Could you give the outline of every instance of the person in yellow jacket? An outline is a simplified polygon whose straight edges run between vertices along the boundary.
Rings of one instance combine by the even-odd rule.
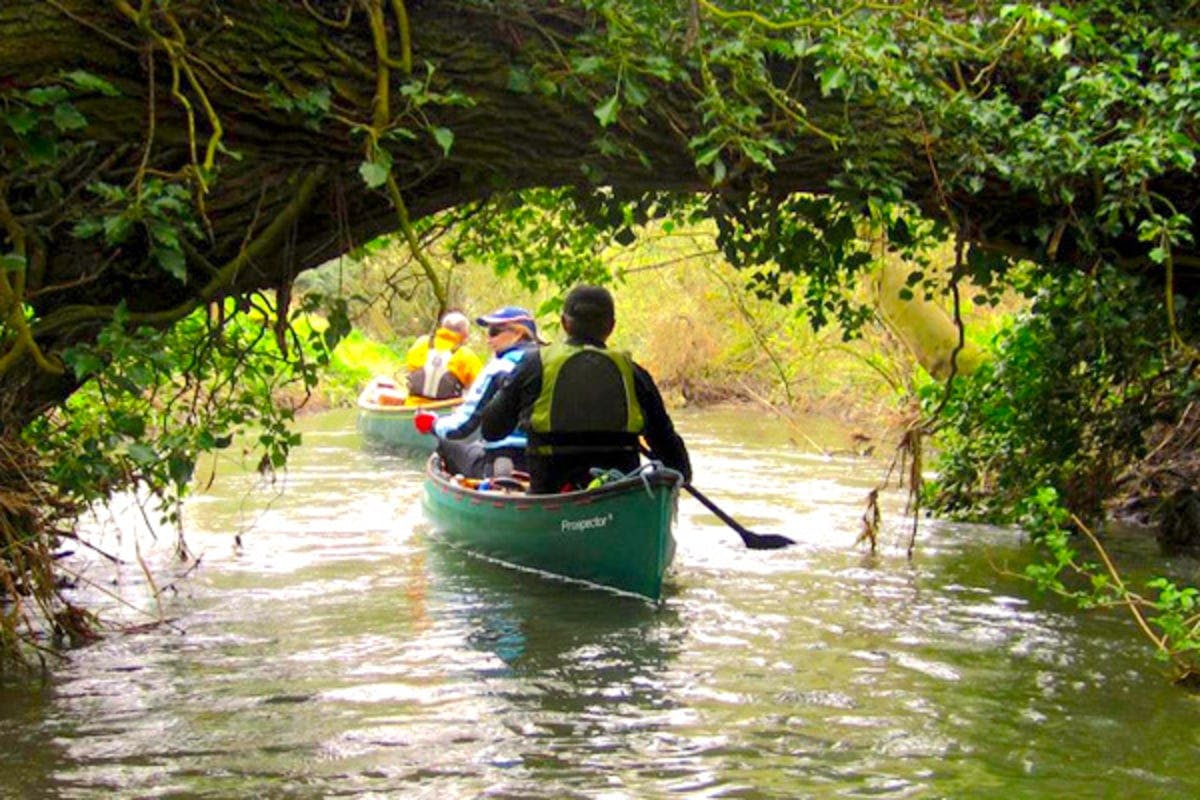
[[[469,319],[461,312],[449,312],[443,316],[434,334],[419,337],[406,354],[407,381],[408,395],[404,405],[412,406],[447,400],[461,396],[466,387],[472,383],[482,367],[482,360],[465,345],[470,329]]]

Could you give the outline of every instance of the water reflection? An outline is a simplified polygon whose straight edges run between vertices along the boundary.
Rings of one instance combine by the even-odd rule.
[[[0,695],[0,796],[119,797],[588,797],[966,797],[1194,797],[1199,790],[1200,706],[1155,677],[1145,646],[1120,618],[1080,617],[995,567],[1019,573],[1026,550],[1017,531],[931,522],[922,527],[915,561],[904,559],[908,525],[893,514],[875,557],[854,548],[863,494],[880,474],[861,458],[797,453],[761,422],[681,413],[704,493],[757,530],[790,534],[801,543],[784,551],[751,551],[693,500],[681,501],[676,567],[659,605],[499,567],[430,540],[420,509],[420,464],[359,448],[351,417],[314,419],[282,493],[260,493],[253,474],[226,473],[219,489],[188,504],[189,544],[204,560],[165,601],[174,624],[77,650],[41,692]],[[140,569],[110,576],[137,595]],[[169,573],[170,548],[142,555]]]

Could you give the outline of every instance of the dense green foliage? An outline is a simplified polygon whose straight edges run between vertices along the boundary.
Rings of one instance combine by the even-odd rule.
[[[167,331],[144,327],[127,330],[121,314],[93,345],[75,347],[65,355],[67,362],[85,384],[58,412],[38,419],[26,432],[27,439],[50,466],[46,477],[63,494],[85,505],[110,499],[114,493],[132,490],[152,494],[164,522],[178,522],[178,504],[191,488],[198,455],[229,447],[236,441],[261,472],[271,472],[285,465],[289,451],[301,441],[290,428],[297,402],[316,385],[320,368],[330,361],[329,348],[337,342],[303,323],[276,331],[263,323],[275,314],[271,307],[238,309],[230,302],[223,309],[197,311]]]
[[[1173,664],[1177,678],[1194,681],[1200,673],[1200,627],[1195,588],[1181,588],[1164,576],[1147,581],[1144,594],[1127,587],[1094,528],[1102,530],[1110,503],[1125,494],[1151,506],[1179,489],[1190,489],[1197,476],[1189,463],[1169,463],[1164,471],[1142,466],[1150,448],[1162,446],[1199,392],[1193,355],[1175,344],[1175,335],[1192,339],[1200,318],[1193,304],[1179,301],[1175,328],[1147,296],[1154,294],[1140,278],[1101,268],[1096,275],[1030,278],[1028,290],[1035,295],[1029,309],[996,336],[992,357],[973,374],[957,379],[947,400],[942,386],[928,386],[924,398],[927,408],[941,406],[937,432],[936,478],[925,485],[925,505],[937,514],[981,521],[1020,524],[1039,544],[1044,558],[1027,569],[1027,574],[1040,588],[1068,597],[1082,608],[1128,606],[1163,658]],[[1080,549],[1092,551],[1098,560],[1082,560]]]
[[[929,503],[939,512],[970,518],[1012,522],[1022,500],[1044,486],[1052,487],[1067,507],[1083,519],[1101,519],[1104,501],[1116,495],[1123,473],[1145,453],[1148,432],[1155,424],[1175,421],[1197,393],[1190,354],[1173,347],[1167,318],[1153,301],[1154,293],[1142,280],[1107,269],[1096,274],[1032,279],[1028,291],[1035,295],[1029,310],[996,337],[992,358],[971,376],[959,378],[941,416],[939,476],[929,487]],[[1193,306],[1181,304],[1180,319],[1189,335],[1198,322]],[[932,387],[925,398],[931,408],[942,401],[942,387]]]

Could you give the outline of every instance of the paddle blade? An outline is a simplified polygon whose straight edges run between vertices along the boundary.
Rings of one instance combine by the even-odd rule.
[[[795,543],[791,538],[776,534],[759,534],[752,532],[724,511],[697,489],[689,483],[682,483],[683,488],[691,494],[720,519],[738,533],[746,547],[750,549],[779,549]]]
[[[434,424],[437,418],[437,414],[429,411],[420,411],[415,414],[413,418],[414,425],[417,431],[422,434],[428,434],[433,430]]]
[[[759,534],[748,531],[744,531],[743,540],[748,549],[779,549],[796,543],[792,538],[777,534]]]

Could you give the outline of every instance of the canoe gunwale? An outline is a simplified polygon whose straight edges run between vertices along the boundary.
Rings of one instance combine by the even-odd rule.
[[[451,409],[463,403],[463,398],[455,398],[418,405],[386,405],[370,402],[359,398],[356,402],[357,407],[361,410],[373,412],[396,417],[413,417],[417,411],[435,411]]]
[[[427,459],[425,474],[439,489],[482,502],[497,503],[514,506],[518,510],[533,508],[551,511],[568,506],[590,505],[627,493],[636,489],[650,491],[658,488],[677,489],[682,486],[683,478],[679,472],[666,467],[643,471],[637,475],[608,483],[593,489],[551,494],[529,494],[517,492],[481,491],[454,483],[441,469],[438,454],[434,453]]]

